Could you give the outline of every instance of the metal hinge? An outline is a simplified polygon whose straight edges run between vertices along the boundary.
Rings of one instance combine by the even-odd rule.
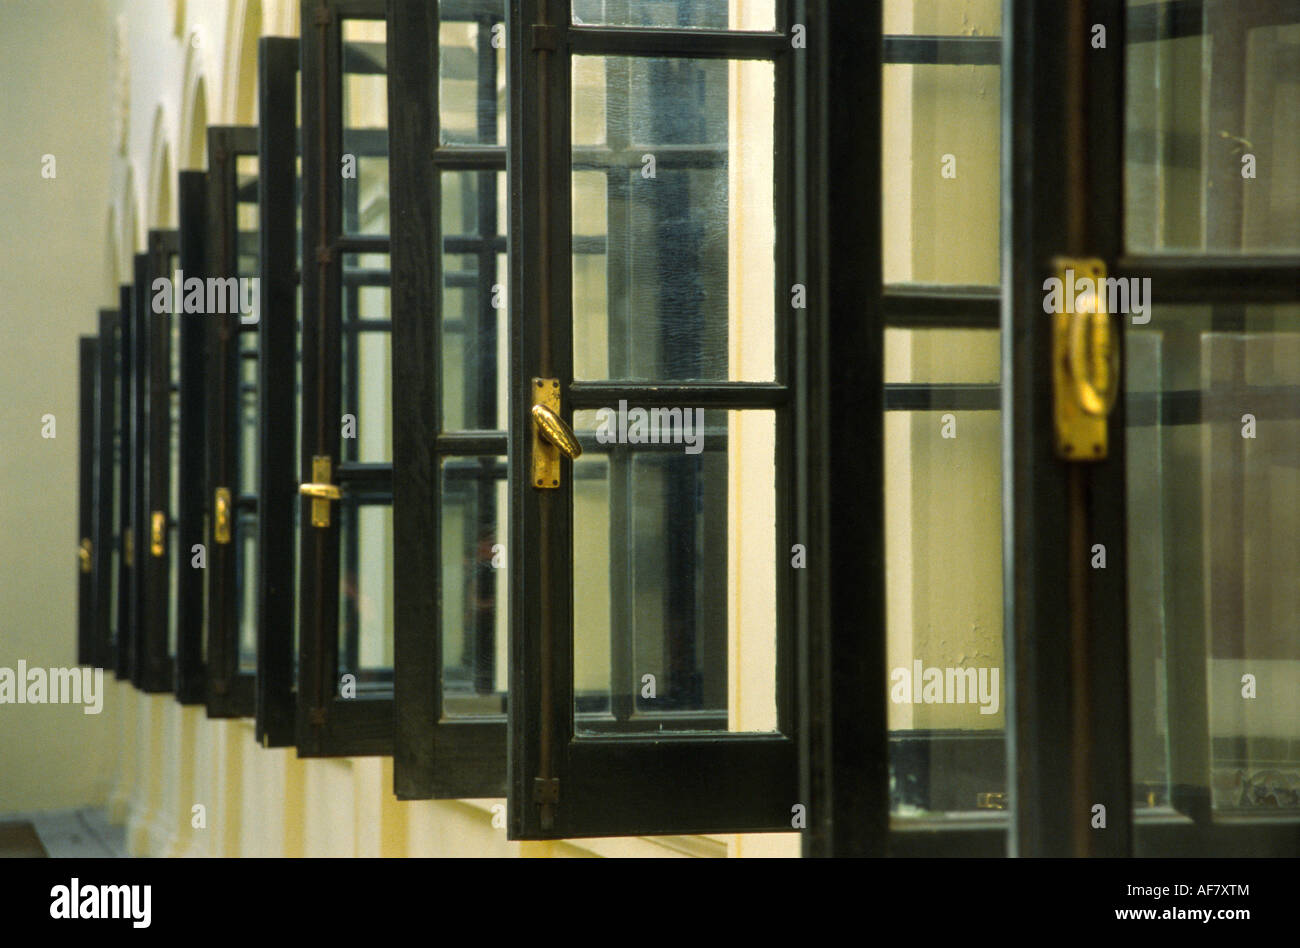
[[[133,532],[132,528],[128,525],[123,536],[123,555],[126,567],[133,567],[134,563],[134,553]]]
[[[78,554],[80,562],[80,569],[82,573],[91,573],[93,547],[92,542],[89,538],[83,538],[78,549]]]
[[[333,22],[333,16],[331,8],[323,4],[316,9],[313,22],[317,26],[327,26]]]

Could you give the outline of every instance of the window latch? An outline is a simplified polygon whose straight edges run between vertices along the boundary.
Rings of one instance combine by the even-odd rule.
[[[215,489],[214,504],[214,539],[217,544],[229,544],[232,538],[231,523],[231,493],[228,487],[219,487]]]
[[[332,463],[330,457],[317,455],[312,458],[312,481],[299,485],[299,491],[301,495],[312,498],[310,517],[312,526],[320,528],[329,527],[331,522],[330,513],[330,502],[341,500],[341,489],[332,482]]]
[[[582,449],[572,429],[559,413],[560,405],[560,384],[558,379],[533,378],[533,389],[536,400],[531,410],[532,424],[532,482],[534,487],[542,489],[554,489],[560,486],[560,454],[572,460],[581,455]]]
[[[165,542],[166,514],[162,511],[153,511],[151,517],[151,554],[155,557],[163,557],[165,550]]]

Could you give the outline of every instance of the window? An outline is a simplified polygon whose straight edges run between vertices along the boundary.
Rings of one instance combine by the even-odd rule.
[[[79,405],[78,422],[78,633],[77,662],[83,665],[95,665],[101,662],[95,626],[94,524],[96,503],[96,432],[98,401],[99,341],[94,335],[79,336],[78,345]]]
[[[300,756],[389,754],[393,745],[393,546],[387,86],[385,5],[371,0],[326,0],[304,4],[301,47],[303,172],[302,405],[299,474],[302,504],[297,741]]]
[[[207,581],[207,708],[209,717],[251,717],[255,712],[257,512],[257,351],[260,319],[252,281],[258,274],[257,129],[246,126],[209,127],[207,278],[222,281],[226,289],[203,316],[207,331],[207,384],[205,410],[208,418],[207,477],[210,509]]]
[[[394,778],[399,798],[505,796],[507,655],[506,415],[507,337],[505,66],[503,4],[479,2],[397,3],[390,9],[393,206],[410,210],[394,216],[393,259],[395,285],[402,289],[393,302],[394,393],[395,643],[398,656]]]
[[[270,37],[259,40],[259,194],[261,319],[259,329],[258,377],[259,457],[258,516],[256,737],[267,748],[294,744],[296,653],[294,630],[300,504],[297,496],[298,418],[301,397],[299,333],[301,304],[298,155],[298,41]]]
[[[790,4],[780,3],[766,23],[731,23],[724,5],[688,5],[705,19],[666,18],[688,28],[610,28],[547,19],[547,5],[526,1],[511,8],[511,217],[510,532],[511,568],[510,832],[514,838],[795,829],[799,822],[796,645],[797,510],[807,493],[794,448],[808,377],[797,359],[793,306],[804,269],[799,153]],[[620,23],[636,5],[610,5],[586,13]],[[644,438],[649,417],[660,427]]]

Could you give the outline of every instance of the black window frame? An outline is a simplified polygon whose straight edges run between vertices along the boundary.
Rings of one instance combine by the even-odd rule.
[[[242,583],[254,582],[256,562],[242,562],[241,546],[248,514],[257,512],[256,485],[242,484],[243,361],[250,356],[242,347],[241,334],[259,331],[258,324],[243,324],[240,314],[203,314],[206,334],[207,496],[211,511],[208,520],[206,619],[206,709],[209,718],[238,718],[254,716],[256,671],[241,671],[241,622],[252,618],[242,615],[240,562],[243,566]],[[253,126],[208,126],[208,141],[206,278],[240,278],[240,260],[249,237],[238,230],[238,205],[249,197],[241,193],[237,167],[239,157],[257,157],[257,129]],[[217,490],[229,492],[229,542],[217,542]]]
[[[485,188],[487,178],[506,171],[506,144],[448,144],[441,142],[440,71],[440,23],[477,22],[480,31],[477,64],[480,97],[489,83],[495,103],[497,51],[490,42],[493,25],[505,22],[505,4],[429,2],[422,0],[392,0],[388,6],[389,38],[390,189],[392,205],[394,479],[395,707],[394,783],[398,799],[504,797],[506,793],[506,708],[498,714],[455,717],[444,714],[442,578],[443,574],[442,509],[446,460],[460,459],[471,476],[496,483],[504,468],[508,437],[503,430],[443,430],[442,364],[444,253],[477,254],[476,297],[479,319],[474,355],[480,369],[464,373],[495,401],[496,377],[495,310],[491,309],[497,255],[506,241],[497,218],[495,181]],[[476,235],[442,235],[442,174],[451,171],[478,172]],[[490,116],[479,115],[480,128],[498,123],[495,108]],[[492,693],[492,671],[475,670],[486,678],[483,690]],[[491,654],[496,649],[478,633],[477,647]],[[477,417],[495,413],[490,404]],[[479,561],[481,550],[464,561]]]
[[[259,330],[259,462],[257,670],[255,705],[255,738],[265,747],[291,747],[295,741],[296,675],[293,628],[296,600],[295,552],[299,539],[296,440],[300,396],[295,382],[299,358],[298,295],[300,291],[297,158],[300,148],[296,114],[299,40],[285,37],[264,37],[259,40],[259,125],[258,130],[261,324]]]
[[[132,615],[131,594],[134,576],[134,536],[132,530],[132,507],[134,470],[132,443],[134,424],[132,409],[134,388],[131,375],[133,362],[134,288],[132,284],[122,284],[119,290],[119,314],[116,349],[117,391],[116,460],[119,476],[115,501],[119,509],[118,531],[117,535],[119,544],[117,602],[114,641],[114,671],[117,679],[129,681],[131,677]]]
[[[92,666],[99,664],[101,659],[96,633],[96,588],[94,530],[98,481],[97,440],[97,420],[99,400],[99,338],[88,334],[78,337],[78,566],[77,598],[78,602],[77,664]]]
[[[172,316],[169,301],[161,313],[154,310],[156,279],[174,277],[173,259],[179,255],[179,236],[176,230],[151,229],[147,234],[146,268],[142,294],[137,353],[141,382],[139,406],[142,432],[137,460],[142,477],[139,528],[136,551],[140,568],[138,577],[139,627],[139,690],[149,694],[173,692],[174,661],[169,646],[169,621],[175,605],[170,594],[170,570],[176,566],[168,554],[175,554],[176,512],[170,509],[170,484],[172,476],[170,400],[174,385],[179,391],[179,377],[173,377],[171,353]],[[161,546],[155,545],[154,528],[161,518]]]
[[[300,484],[313,482],[313,457],[330,458],[332,483],[342,491],[343,501],[330,501],[330,526],[313,528],[306,518],[312,499],[302,496],[298,593],[299,652],[295,743],[300,757],[390,755],[393,751],[394,702],[391,685],[370,691],[357,682],[356,697],[342,697],[340,674],[340,571],[344,550],[340,535],[344,504],[391,506],[393,462],[357,462],[344,459],[341,429],[345,361],[342,356],[344,293],[362,285],[392,285],[388,270],[355,270],[350,280],[343,273],[346,255],[388,254],[391,268],[390,236],[343,232],[344,197],[340,170],[343,152],[343,75],[386,71],[386,64],[375,61],[380,51],[367,44],[352,50],[342,39],[346,20],[387,21],[384,0],[302,0],[299,64],[301,72],[302,210],[302,371]],[[354,536],[346,555],[355,556]]]
[[[121,537],[117,528],[121,508],[115,487],[120,463],[118,442],[120,437],[117,414],[120,389],[119,352],[120,321],[118,310],[104,308],[98,312],[98,355],[97,388],[95,516],[93,531],[94,620],[95,664],[110,672],[116,668],[116,633],[118,616],[111,607],[114,601],[114,585],[120,582]]]
[[[174,692],[177,703],[188,705],[206,705],[207,670],[204,656],[206,619],[206,562],[208,541],[205,532],[209,494],[206,488],[207,420],[206,407],[206,338],[208,329],[203,314],[191,314],[180,318],[180,394],[177,531],[173,554],[178,572],[177,593],[177,637],[174,661]],[[203,278],[207,270],[207,172],[187,169],[178,173],[179,217],[178,248],[180,269],[191,276]],[[194,567],[195,547],[203,547],[204,567]]]
[[[565,464],[563,488],[543,500],[528,479],[533,378],[558,377],[563,414],[610,404],[625,392],[639,404],[773,410],[776,428],[776,547],[789,549],[809,484],[797,437],[808,396],[797,323],[789,311],[789,288],[807,272],[805,217],[797,213],[806,169],[796,162],[806,88],[795,86],[798,56],[790,31],[800,12],[793,2],[777,3],[773,29],[756,31],[571,26],[567,10],[541,0],[512,3],[506,32],[509,52],[511,205],[510,468],[510,659],[508,829],[510,839],[795,830],[801,731],[796,722],[801,688],[794,671],[797,628],[804,614],[799,579],[777,559],[777,731],[770,733],[613,735],[574,740],[571,613],[571,467]],[[573,382],[570,307],[570,54],[760,60],[773,63],[775,166],[775,381],[768,383]],[[553,296],[539,303],[547,286]]]

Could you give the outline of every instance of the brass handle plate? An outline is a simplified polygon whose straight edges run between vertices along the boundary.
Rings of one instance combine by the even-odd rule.
[[[540,489],[555,489],[559,487],[561,472],[560,455],[573,459],[581,455],[582,449],[572,429],[559,413],[560,405],[560,384],[557,378],[534,378],[532,389],[535,400],[531,410],[532,426],[531,478],[533,486]]]
[[[165,548],[165,542],[166,514],[162,511],[153,511],[151,517],[151,552],[154,557],[163,557]]]
[[[83,573],[91,573],[92,553],[93,549],[92,542],[89,538],[83,538],[80,543],[78,550],[78,556],[80,564],[80,571]]]
[[[322,528],[330,526],[330,502],[340,500],[342,495],[339,487],[332,483],[332,463],[329,456],[312,456],[312,481],[298,485],[300,495],[311,498],[310,520],[312,526]]]
[[[231,540],[231,493],[228,487],[218,487],[215,492],[214,509],[214,539],[217,544],[229,544]]]
[[[1107,310],[1106,267],[1101,259],[1057,257],[1052,261],[1065,303],[1053,316],[1053,380],[1058,456],[1068,461],[1094,461],[1106,459],[1108,452],[1107,417],[1118,395],[1120,380],[1119,351],[1117,331]],[[1087,280],[1084,291],[1075,295],[1076,280]]]

